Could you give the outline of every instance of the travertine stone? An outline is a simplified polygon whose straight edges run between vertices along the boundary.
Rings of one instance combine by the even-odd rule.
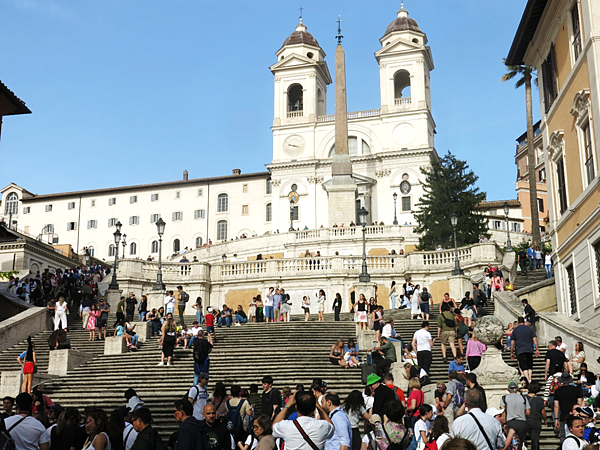
[[[49,354],[48,374],[55,375],[66,376],[67,372],[73,369],[79,365],[93,358],[91,354],[71,349],[65,349],[61,350],[52,350]]]
[[[143,343],[149,340],[152,336],[152,327],[150,322],[137,322],[134,330],[136,333],[138,337],[139,342]]]
[[[493,345],[501,341],[504,331],[504,327],[500,319],[494,316],[484,316],[476,321],[474,329],[474,334],[476,335],[478,340],[487,345]]]
[[[116,337],[107,337],[105,340],[104,355],[119,354],[126,353],[127,349],[126,340],[121,335]]]
[[[21,385],[23,380],[23,376],[21,371],[2,371],[0,377],[1,377],[0,384],[0,397],[10,396],[14,398],[20,393],[21,389]]]

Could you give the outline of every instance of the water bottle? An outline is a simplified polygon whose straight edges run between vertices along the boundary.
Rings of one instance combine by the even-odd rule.
[[[515,450],[519,449],[519,444],[518,439],[516,434],[513,436],[511,448]]]

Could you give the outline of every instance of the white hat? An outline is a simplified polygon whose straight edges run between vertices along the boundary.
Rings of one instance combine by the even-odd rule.
[[[494,417],[498,415],[503,413],[504,411],[503,409],[493,408],[495,407],[491,407],[486,410],[486,414],[491,416]]]

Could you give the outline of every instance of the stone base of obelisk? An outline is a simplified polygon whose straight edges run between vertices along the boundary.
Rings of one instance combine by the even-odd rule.
[[[477,381],[485,390],[488,403],[488,406],[499,407],[501,396],[507,394],[508,384],[512,381],[519,382],[520,375],[518,370],[509,366],[503,361],[502,352],[492,345],[488,345],[487,350],[483,353],[480,365],[472,372],[477,375]]]
[[[348,226],[351,222],[356,221],[356,199],[357,187],[353,178],[349,175],[339,175],[332,178],[325,187],[328,194],[328,208],[329,228],[334,225],[341,226],[341,225]]]

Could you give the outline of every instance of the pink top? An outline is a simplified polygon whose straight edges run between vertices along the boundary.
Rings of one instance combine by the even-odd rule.
[[[471,339],[467,342],[466,355],[468,357],[477,356],[481,356],[484,351],[486,351],[487,347],[486,345],[481,342],[477,340]]]

